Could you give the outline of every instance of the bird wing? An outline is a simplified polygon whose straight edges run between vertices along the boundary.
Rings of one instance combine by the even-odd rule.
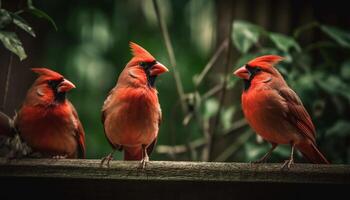
[[[106,109],[111,101],[113,93],[115,90],[115,88],[113,88],[108,94],[107,98],[104,102],[102,110],[102,114],[101,119],[103,124],[104,124],[106,116]]]
[[[103,125],[105,136],[108,142],[112,147],[112,148],[116,149],[120,151],[124,148],[123,147],[122,145],[113,144],[109,139],[106,134],[106,133],[105,129],[104,124],[106,117],[107,113],[107,109],[112,99],[113,94],[116,89],[114,87],[108,94],[108,96],[106,100],[105,99],[101,114],[101,120]]]
[[[78,143],[78,158],[85,158],[86,151],[85,144],[85,133],[82,124],[79,119],[77,112],[73,105],[69,101],[70,106],[72,109],[74,120],[73,118],[75,125],[75,136]]]
[[[297,128],[298,132],[302,134],[308,138],[315,143],[315,138],[316,132],[310,116],[304,107],[300,99],[294,91],[288,87],[284,87],[280,89],[279,88],[279,93],[286,101],[288,107],[288,111],[286,113],[286,119]]]

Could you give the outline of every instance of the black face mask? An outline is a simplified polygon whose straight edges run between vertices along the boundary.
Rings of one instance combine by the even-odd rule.
[[[150,87],[154,87],[155,85],[155,81],[157,77],[156,75],[152,76],[150,75],[150,71],[152,68],[154,64],[155,66],[156,62],[157,61],[153,61],[151,62],[141,62],[139,65],[143,68],[145,72],[147,77],[148,85]]]
[[[248,71],[250,75],[248,80],[244,79],[244,90],[246,91],[250,88],[251,84],[251,82],[257,73],[258,73],[262,70],[258,67],[252,67],[247,64],[246,63],[245,67]]]
[[[55,98],[55,102],[61,103],[62,101],[63,103],[66,98],[66,92],[60,92],[59,94],[58,89],[59,84],[65,79],[62,79],[58,80],[52,80],[48,81],[48,83],[49,87],[53,90]]]

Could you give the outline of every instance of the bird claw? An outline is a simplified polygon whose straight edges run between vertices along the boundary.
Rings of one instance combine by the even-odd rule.
[[[294,165],[294,159],[289,159],[291,160],[285,160],[285,161],[281,168],[282,170],[286,169],[287,170],[291,169],[292,165]]]
[[[143,158],[140,162],[140,167],[141,169],[145,169],[146,166],[149,161],[149,157],[147,156]]]
[[[51,158],[56,159],[58,160],[59,159],[65,159],[69,156],[66,154],[64,155],[56,155]]]
[[[110,168],[110,161],[113,160],[113,157],[110,155],[107,156],[102,158],[100,165],[101,169],[102,168],[104,163],[106,162],[107,166],[106,164],[107,168]]]

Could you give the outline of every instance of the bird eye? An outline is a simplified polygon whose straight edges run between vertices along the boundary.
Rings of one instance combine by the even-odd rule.
[[[145,67],[146,65],[146,63],[145,62],[140,62],[139,64],[141,67]]]
[[[245,68],[249,71],[251,71],[253,68],[247,64],[246,63]]]
[[[64,78],[62,78],[58,80],[48,80],[47,83],[51,88],[56,88],[63,80],[64,82]]]
[[[256,66],[252,67],[253,66],[246,65],[246,69],[252,74],[255,74],[261,71],[263,70],[261,68]]]

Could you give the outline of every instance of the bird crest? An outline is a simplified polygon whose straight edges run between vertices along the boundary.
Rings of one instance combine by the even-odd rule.
[[[62,76],[62,75],[52,70],[45,68],[31,68],[31,70],[41,76],[47,76],[57,78],[61,78]]]
[[[252,67],[260,67],[267,68],[272,67],[279,62],[284,59],[283,57],[275,55],[264,55],[266,56],[261,56],[254,59],[248,62],[248,65]]]
[[[134,57],[140,58],[142,59],[146,59],[152,61],[156,60],[155,59],[149,52],[137,44],[132,42],[130,42],[130,45],[131,51]]]

